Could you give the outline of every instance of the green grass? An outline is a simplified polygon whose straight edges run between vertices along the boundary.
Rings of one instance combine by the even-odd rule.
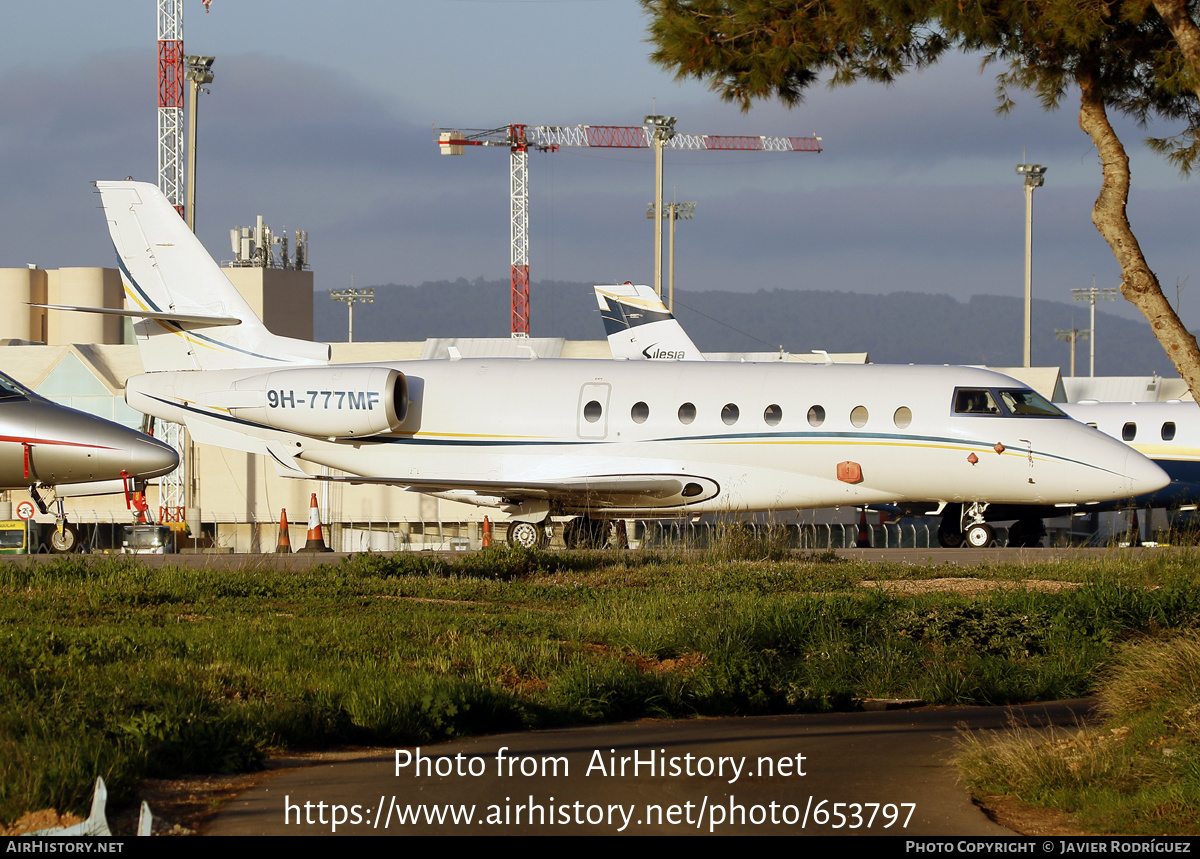
[[[1163,553],[1135,563],[1119,553],[1102,560],[983,568],[878,565],[812,556],[773,556],[773,548],[752,543],[687,555],[662,551],[555,553],[497,549],[447,561],[423,555],[366,555],[303,572],[276,572],[269,558],[254,568],[228,572],[175,568],[145,569],[132,560],[73,558],[50,564],[0,566],[0,819],[8,822],[30,808],[86,809],[95,777],[102,774],[116,802],[132,799],[138,777],[197,771],[231,772],[254,768],[269,751],[345,743],[414,744],[477,733],[659,716],[764,714],[853,708],[866,697],[921,697],[933,703],[997,703],[1077,696],[1094,692],[1116,644],[1194,627],[1200,617],[1200,581],[1192,555]],[[864,580],[895,581],[963,575],[1009,582],[1011,589],[973,598],[945,593],[903,596],[860,586]],[[1040,593],[1021,586],[1030,579],[1056,579],[1081,583],[1059,593]]]
[[[1096,833],[1141,835],[1200,834],[1200,637],[1193,631],[1144,638],[1125,644],[1114,662],[1103,672],[1098,690],[1104,719],[1095,726],[1050,734],[1018,727],[999,738],[964,737],[959,764],[975,795],[1008,794],[1028,804],[1065,811],[1079,826]]]

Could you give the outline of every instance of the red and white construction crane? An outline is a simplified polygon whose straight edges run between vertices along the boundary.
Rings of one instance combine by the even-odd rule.
[[[184,216],[184,146],[183,123],[184,97],[183,0],[157,0],[158,76],[158,140],[157,144],[159,187],[168,201],[174,205],[180,215]]]
[[[156,0],[156,16],[158,47],[158,130],[157,141],[159,188],[181,215],[185,217],[185,155],[184,116],[186,60],[183,47],[183,0]],[[212,0],[202,0],[207,14]]]
[[[157,155],[160,190],[182,217],[186,216],[184,109],[185,94],[186,62],[183,46],[183,0],[156,0],[158,91]],[[190,489],[194,486],[195,459],[182,427],[177,424],[163,424],[159,436],[180,452],[180,467],[160,479],[160,521],[183,521],[190,512],[198,514]],[[208,13],[211,0],[202,0]],[[198,534],[199,520],[194,531]]]
[[[511,215],[510,227],[512,304],[512,337],[527,338],[529,334],[528,187],[528,150],[556,152],[560,147],[649,148],[656,153],[656,180],[655,211],[662,212],[662,149],[791,152],[821,152],[820,137],[723,136],[675,133],[673,117],[647,116],[645,125],[636,127],[579,125],[571,126],[542,126],[514,124],[494,129],[437,129],[437,141],[443,155],[462,155],[466,146],[504,146],[510,149],[510,181]],[[655,288],[661,295],[661,219],[656,219],[655,270]]]

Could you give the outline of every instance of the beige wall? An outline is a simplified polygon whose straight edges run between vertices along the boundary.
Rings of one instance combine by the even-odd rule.
[[[47,303],[95,307],[121,308],[123,304],[123,287],[117,269],[94,267],[72,267],[47,271]],[[121,317],[87,313],[51,311],[47,314],[47,345],[93,344],[120,344],[122,340],[123,321]]]
[[[240,268],[223,268],[222,270],[271,332],[277,335],[308,340],[313,340],[313,272],[274,268],[244,267]]]
[[[44,326],[46,313],[45,309],[28,307],[28,303],[46,303],[47,271],[40,269],[10,268],[0,270],[0,304],[5,310],[0,316],[0,340],[17,339],[35,342],[44,342],[45,333]]]

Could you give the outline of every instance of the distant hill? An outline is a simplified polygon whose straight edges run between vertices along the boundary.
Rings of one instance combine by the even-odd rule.
[[[1015,366],[1022,362],[1023,303],[1018,297],[976,296],[964,302],[947,295],[912,293],[877,295],[827,291],[761,290],[754,293],[676,291],[676,314],[697,345],[707,351],[764,351],[781,347],[796,353],[817,349],[840,352],[867,351],[875,363],[940,363]],[[355,340],[422,340],[428,337],[506,337],[510,329],[508,282],[459,279],[411,286],[391,284],[375,287],[375,303],[355,307]],[[532,334],[573,339],[602,339],[604,335],[591,284],[541,281],[531,288]],[[1098,311],[1098,375],[1177,375],[1146,323]],[[1069,368],[1069,344],[1055,340],[1055,329],[1088,326],[1088,305],[1034,300],[1033,361],[1036,365],[1058,364],[1066,374]],[[330,341],[346,340],[346,309],[322,292],[316,294],[316,339]],[[1076,373],[1087,375],[1089,343],[1082,341],[1077,346]]]

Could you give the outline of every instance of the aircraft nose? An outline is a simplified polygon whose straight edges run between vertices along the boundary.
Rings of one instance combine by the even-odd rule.
[[[129,474],[145,479],[167,474],[179,465],[179,454],[170,446],[159,440],[140,435],[130,447]]]
[[[1130,450],[1125,463],[1124,473],[1129,486],[1128,497],[1135,497],[1154,492],[1170,484],[1170,477],[1164,470],[1151,460],[1134,450]]]

